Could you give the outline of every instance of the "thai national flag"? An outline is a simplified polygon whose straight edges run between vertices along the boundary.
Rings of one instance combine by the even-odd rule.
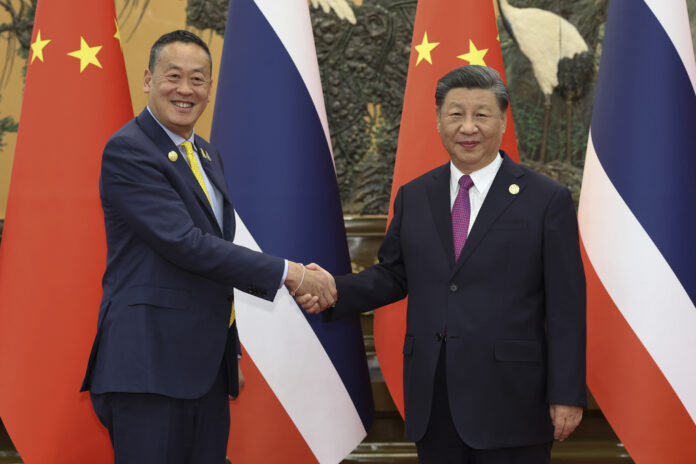
[[[580,200],[579,218],[588,282],[588,386],[614,429],[636,463],[696,463],[696,265],[696,68],[685,0],[611,0],[606,28]]]
[[[351,269],[307,0],[230,0],[211,139],[224,156],[226,177],[237,214],[236,243],[303,263],[316,262],[335,275],[349,273]],[[238,399],[231,403],[232,423],[229,452],[233,462],[339,462],[360,443],[372,421],[374,411],[359,318],[323,324],[320,316],[306,316],[283,287],[272,304],[237,291],[235,297],[237,319],[244,352],[241,365],[248,383]]]

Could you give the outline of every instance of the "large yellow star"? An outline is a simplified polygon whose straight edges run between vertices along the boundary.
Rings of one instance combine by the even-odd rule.
[[[115,28],[116,26],[116,31],[113,37],[119,40],[119,43],[122,50],[122,44],[121,39],[120,30],[117,19],[115,18],[114,17]]]
[[[440,44],[433,42],[428,42],[427,30],[423,38],[421,44],[415,46],[416,51],[418,52],[418,56],[416,66],[424,59],[432,65],[431,51]]]
[[[43,53],[43,48],[52,40],[42,40],[41,35],[40,29],[37,33],[36,39],[31,45],[32,52],[31,64],[38,57],[41,62],[44,62]]]
[[[477,49],[472,40],[469,41],[470,50],[468,53],[458,56],[457,58],[468,61],[471,65],[481,65],[486,66],[484,61],[484,57],[489,49]]]
[[[102,46],[89,47],[89,46],[82,36],[80,49],[72,52],[68,53],[68,55],[80,60],[80,73],[90,64],[94,65],[100,68],[102,68],[101,64],[96,56],[102,47]]]

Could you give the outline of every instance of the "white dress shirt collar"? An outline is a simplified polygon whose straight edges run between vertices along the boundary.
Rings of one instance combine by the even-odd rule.
[[[474,184],[471,188],[470,191],[475,189],[477,194],[484,199],[503,161],[502,157],[499,152],[490,164],[480,169],[469,174]],[[453,204],[459,190],[459,180],[464,174],[450,161],[450,183],[451,203]]]
[[[490,164],[469,174],[474,184],[469,190],[470,214],[468,233],[470,233],[487,194],[492,184],[503,161],[502,157],[499,153]],[[450,162],[450,211],[452,208],[459,191],[459,180],[464,174]]]
[[[195,133],[192,129],[192,135],[187,139],[184,138],[177,134],[176,134],[163,125],[152,112],[148,106],[146,106],[147,110],[153,118],[158,124],[165,132],[176,146],[179,147],[183,142],[188,141],[192,143],[195,151],[197,152],[197,148],[195,142]]]

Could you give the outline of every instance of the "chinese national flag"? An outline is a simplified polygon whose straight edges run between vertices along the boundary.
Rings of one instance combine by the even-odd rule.
[[[436,128],[435,88],[438,80],[449,71],[460,66],[472,64],[484,65],[494,68],[504,77],[504,70],[494,11],[493,0],[441,0],[418,2],[412,44],[392,187],[391,204],[400,186],[449,160],[449,156],[442,143]],[[406,301],[401,301],[375,312],[374,331],[376,349],[382,373],[395,403],[403,416],[402,346],[406,329]],[[502,149],[516,161],[518,157],[512,114],[508,108],[507,129],[502,141]],[[389,221],[393,215],[390,206]]]
[[[96,327],[101,291],[100,279],[105,266],[106,244],[98,188],[101,154],[108,137],[133,116],[113,0],[38,1],[27,73],[0,257],[0,415],[25,464],[87,463],[94,464],[113,462],[108,433],[99,423],[91,408],[89,394],[79,392]]]

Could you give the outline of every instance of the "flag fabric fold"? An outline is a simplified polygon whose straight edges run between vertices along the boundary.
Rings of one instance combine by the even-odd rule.
[[[316,262],[333,274],[347,274],[351,270],[307,1],[276,2],[272,0],[230,0],[211,139],[223,156],[226,175],[237,217],[236,243],[305,264]],[[233,462],[340,462],[364,437],[373,417],[373,405],[359,318],[323,324],[320,316],[305,316],[283,287],[272,304],[235,291],[236,314],[244,355],[240,363],[248,382],[245,389],[231,406],[232,422],[228,453]],[[273,446],[268,446],[268,437],[273,435]]]
[[[399,187],[422,174],[448,161],[449,156],[442,143],[436,128],[435,88],[438,80],[452,69],[469,64],[485,65],[496,69],[505,78],[501,49],[499,43],[493,2],[473,0],[441,0],[436,2],[418,2],[414,27],[412,44],[392,187],[391,202],[392,206]],[[395,404],[403,416],[403,359],[402,350],[406,328],[406,301],[400,301],[375,312],[374,327],[375,345],[381,370]],[[512,114],[508,108],[508,122],[501,146],[514,160],[518,160],[517,147]],[[390,206],[389,221],[393,213]]]
[[[693,210],[696,203],[696,185],[691,178],[696,171],[696,158],[691,154],[696,143],[696,67],[685,1],[681,0],[611,0],[609,10],[589,138],[579,209],[579,221],[588,285],[588,385],[603,412],[636,463],[668,462],[677,463],[692,462],[696,453],[696,362],[696,346],[693,335],[696,325],[696,249],[693,244],[696,228]]]
[[[98,182],[102,149],[109,136],[133,116],[113,0],[66,0],[61,2],[39,2],[36,11],[3,237],[0,249],[0,373],[0,415],[24,462],[28,464],[57,463],[105,463],[113,459],[108,435],[93,413],[88,393],[79,393],[96,326],[101,290],[100,280],[105,264],[106,252],[103,219],[99,201]]]

